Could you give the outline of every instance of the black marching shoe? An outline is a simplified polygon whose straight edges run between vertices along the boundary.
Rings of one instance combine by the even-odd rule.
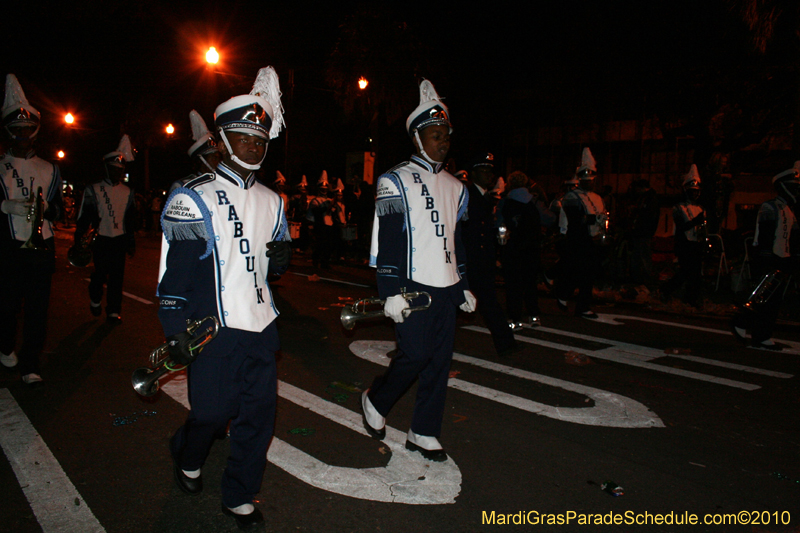
[[[178,464],[173,444],[174,436],[169,443],[169,448],[173,463],[173,469],[175,482],[179,489],[185,493],[191,495],[196,495],[201,493],[203,489],[202,475],[195,478],[191,478],[185,474]]]
[[[264,522],[264,516],[258,508],[254,508],[253,512],[244,515],[235,513],[223,504],[221,507],[223,514],[233,517],[236,521],[237,527],[241,530],[246,530]]]
[[[101,304],[94,305],[90,302],[90,312],[93,316],[97,317],[101,315],[102,311]]]

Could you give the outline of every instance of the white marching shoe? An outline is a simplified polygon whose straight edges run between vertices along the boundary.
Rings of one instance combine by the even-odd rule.
[[[18,362],[17,354],[13,351],[8,355],[4,354],[0,351],[0,364],[7,368],[12,368],[16,366]]]
[[[419,435],[409,430],[407,438],[406,447],[408,450],[420,452],[425,458],[431,461],[440,462],[447,460],[447,455],[436,437]]]

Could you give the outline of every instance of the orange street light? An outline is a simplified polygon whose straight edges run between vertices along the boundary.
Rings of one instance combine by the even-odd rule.
[[[212,64],[218,63],[220,57],[215,47],[210,47],[205,56],[207,63]]]
[[[57,153],[57,157],[60,159],[63,159],[65,156],[66,155],[64,151],[63,150],[59,150]]]
[[[174,126],[171,123],[166,126],[165,130],[168,135],[172,135],[173,134],[175,130]]]
[[[362,77],[359,78],[358,83],[359,89],[363,90],[367,87],[369,83],[367,79],[362,76]]]
[[[73,114],[68,112],[64,117],[64,119],[65,123],[69,124],[73,124],[75,119],[73,115],[71,115]]]

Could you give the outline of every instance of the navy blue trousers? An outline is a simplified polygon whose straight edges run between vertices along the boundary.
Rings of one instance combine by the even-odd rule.
[[[0,351],[7,355],[15,350],[17,338],[18,318],[21,306],[23,310],[22,344],[18,353],[18,370],[22,376],[31,373],[39,373],[39,357],[44,347],[52,277],[55,266],[55,257],[52,251],[40,251],[15,249],[3,252],[4,256],[0,261],[0,326]],[[52,238],[48,243],[52,246]]]
[[[398,350],[385,374],[375,379],[370,389],[369,398],[379,413],[385,418],[397,401],[402,397],[415,381],[419,381],[411,427],[412,431],[420,435],[440,437],[443,418],[447,385],[454,344],[456,309],[446,290],[438,291],[428,289],[434,299],[428,310],[411,313],[404,322],[395,325]]]
[[[98,236],[93,248],[93,260],[96,268],[90,278],[89,293],[91,301],[101,304],[103,295],[103,285],[106,284],[108,289],[106,310],[107,314],[120,313],[121,309],[126,252],[128,248],[129,240],[127,236],[121,236],[112,238],[108,237]]]
[[[175,434],[172,451],[182,469],[190,472],[202,467],[209,453],[214,440],[224,435],[227,425],[230,420],[230,453],[221,486],[223,504],[230,508],[251,502],[260,489],[266,464],[266,454],[274,429],[277,389],[277,379],[274,352],[270,350],[277,338],[277,330],[274,322],[261,333],[242,332],[241,339],[227,357],[200,356],[189,368],[189,397],[191,409],[186,422]]]

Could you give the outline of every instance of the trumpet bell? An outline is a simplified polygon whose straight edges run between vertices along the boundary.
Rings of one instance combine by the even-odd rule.
[[[155,395],[160,387],[158,379],[169,371],[166,366],[162,366],[155,370],[143,367],[134,371],[131,379],[134,390],[139,394],[143,396],[148,397]]]
[[[92,253],[90,249],[77,246],[71,246],[67,253],[67,257],[70,264],[76,267],[84,267],[88,266],[92,259]]]

